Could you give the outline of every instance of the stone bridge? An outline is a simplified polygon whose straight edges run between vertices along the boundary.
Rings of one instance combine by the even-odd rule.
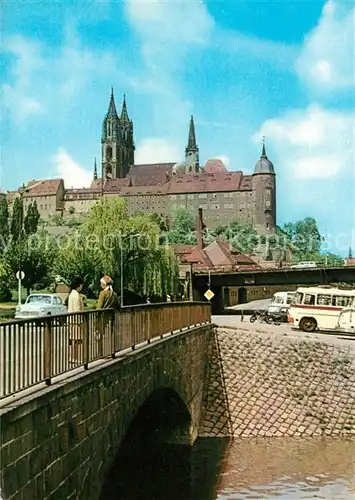
[[[152,434],[161,441],[171,443],[192,444],[197,436],[202,414],[202,404],[207,367],[208,351],[213,331],[211,324],[203,324],[158,340],[137,349],[131,350],[86,371],[73,372],[70,378],[57,382],[28,396],[19,395],[17,401],[8,403],[1,409],[1,440],[2,496],[7,500],[56,500],[60,499],[97,500],[100,496],[105,477],[125,436],[129,435],[129,429],[135,427],[142,435],[138,439],[144,438],[144,434]]]
[[[192,444],[197,437],[280,437],[355,436],[355,347],[349,342],[321,342],[317,339],[292,337],[271,330],[252,332],[244,328],[217,328],[210,322],[210,306],[191,303],[183,305],[148,306],[129,309],[119,325],[131,334],[131,347],[126,341],[113,358],[109,347],[117,342],[113,335],[102,358],[92,360],[60,375],[45,374],[33,385],[5,397],[0,405],[1,443],[1,479],[0,498],[4,500],[95,500],[104,499],[105,478],[110,477],[118,453],[121,458],[139,443],[140,453],[147,453],[151,446],[162,443]],[[56,354],[52,351],[52,366],[56,365]],[[147,333],[139,336],[139,326]]]

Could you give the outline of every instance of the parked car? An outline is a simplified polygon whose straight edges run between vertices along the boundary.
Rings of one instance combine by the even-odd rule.
[[[54,294],[32,294],[27,297],[25,304],[17,306],[15,315],[15,319],[24,319],[32,317],[42,317],[46,316],[63,314],[67,313],[67,308],[60,297]]]

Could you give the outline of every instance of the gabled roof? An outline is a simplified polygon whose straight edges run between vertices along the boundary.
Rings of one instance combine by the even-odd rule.
[[[25,185],[24,197],[47,196],[55,196],[59,190],[60,186],[64,184],[62,179],[48,179],[44,180],[33,180],[27,183],[26,187]],[[20,191],[24,188],[20,188],[19,191]]]
[[[210,159],[206,161],[205,168],[206,173],[226,173],[227,169],[224,164],[220,159]]]
[[[127,176],[132,182],[132,186],[153,186],[165,184],[169,179],[171,175],[173,166],[176,164],[174,163],[158,163],[156,164],[144,164],[131,166]]]

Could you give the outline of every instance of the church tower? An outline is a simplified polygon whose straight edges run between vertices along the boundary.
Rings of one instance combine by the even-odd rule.
[[[263,138],[262,150],[260,158],[256,163],[252,179],[252,183],[254,198],[255,213],[254,216],[254,227],[259,234],[266,234],[275,230],[276,226],[276,176],[272,162],[268,158],[266,152],[265,143]]]
[[[113,90],[112,88],[108,111],[103,122],[101,144],[102,142],[102,170],[104,180],[122,178],[126,177],[129,170],[130,166],[134,164],[134,153],[133,128],[133,124],[128,115],[125,96],[123,102],[121,116],[119,117],[117,112]]]
[[[186,173],[199,173],[199,149],[197,145],[196,140],[194,121],[193,116],[191,116],[189,130],[188,143],[185,152]]]

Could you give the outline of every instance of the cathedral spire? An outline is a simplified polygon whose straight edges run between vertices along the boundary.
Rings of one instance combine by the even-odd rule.
[[[189,130],[188,142],[186,150],[187,152],[190,151],[197,151],[198,149],[196,142],[196,139],[194,121],[193,117],[191,114]]]
[[[109,107],[108,112],[108,116],[112,116],[117,117],[117,113],[116,106],[115,102],[114,95],[113,87],[111,87],[111,93]]]
[[[96,156],[94,159],[94,177],[93,175],[94,180],[97,180],[98,176],[97,171],[97,167]]]
[[[123,100],[121,115],[121,120],[128,121],[129,121],[128,112],[127,113],[126,97],[124,93]]]

